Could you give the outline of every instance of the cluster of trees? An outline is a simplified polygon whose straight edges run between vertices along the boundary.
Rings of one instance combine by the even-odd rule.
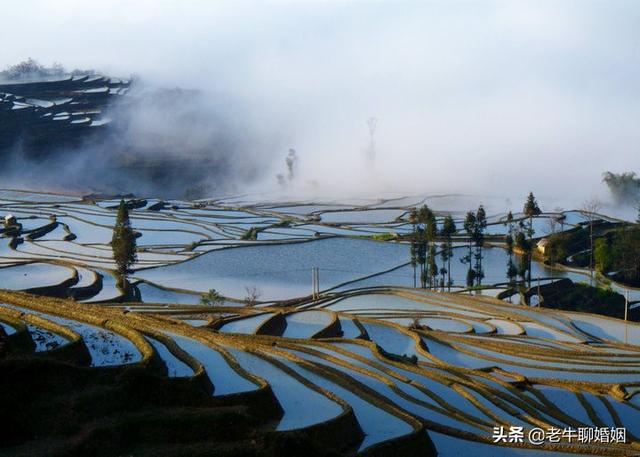
[[[598,271],[607,274],[613,272],[613,277],[618,281],[637,286],[640,285],[640,226],[625,226],[621,229],[613,232],[609,232],[604,236],[596,239],[594,250],[595,266]]]
[[[54,77],[60,77],[66,75],[79,75],[94,74],[95,70],[83,70],[77,69],[69,72],[64,68],[62,64],[56,62],[51,67],[47,67],[41,64],[32,58],[28,58],[28,59],[8,67],[4,71],[0,72],[0,79],[11,80],[17,80],[32,79]]]
[[[408,219],[413,226],[411,237],[411,264],[413,268],[414,288],[419,277],[422,288],[450,287],[453,283],[451,277],[451,260],[453,256],[453,237],[457,231],[456,224],[450,214],[443,218],[439,229],[435,213],[425,205],[411,212]],[[523,212],[527,219],[516,220],[510,211],[504,223],[509,226],[506,241],[508,254],[507,275],[510,284],[515,285],[518,275],[524,281],[531,282],[531,269],[534,232],[532,219],[542,213],[534,195],[530,191],[523,208]],[[459,260],[467,265],[466,280],[467,287],[480,287],[485,276],[482,265],[487,219],[485,208],[481,204],[476,211],[467,211],[463,226],[468,241],[466,254]],[[515,252],[521,253],[519,263],[515,261]],[[438,266],[438,253],[440,257],[440,266]],[[439,247],[435,241],[440,241]]]
[[[550,263],[562,262],[570,256],[573,265],[589,268],[590,272],[595,270],[612,277],[616,280],[627,284],[640,285],[640,211],[637,219],[636,224],[614,224],[601,222],[597,224],[593,223],[597,216],[596,212],[585,209],[584,213],[588,219],[588,228],[572,230],[565,233],[553,234],[549,236],[545,252],[546,260]],[[593,230],[596,224],[599,228],[598,233]]]
[[[446,284],[448,286],[452,285],[450,263],[453,256],[453,245],[452,238],[457,229],[452,217],[448,215],[444,218],[441,229],[439,229],[436,217],[432,210],[425,204],[420,209],[411,211],[408,219],[413,226],[410,246],[411,264],[413,268],[413,277],[414,287],[416,287],[417,270],[419,266],[421,288],[435,288],[439,285],[443,290]],[[438,267],[436,239],[439,235],[443,240],[440,246],[440,256],[441,266]]]
[[[443,290],[453,284],[451,277],[451,260],[453,256],[453,237],[458,230],[452,216],[446,215],[443,219],[439,228],[436,216],[428,206],[424,205],[417,210],[413,210],[409,216],[409,220],[413,227],[411,239],[411,263],[413,270],[414,287],[416,287],[416,277],[420,278],[421,287],[433,289],[439,287]],[[466,282],[468,286],[481,285],[481,281],[484,276],[482,269],[484,234],[487,224],[486,213],[482,205],[475,213],[471,211],[467,213],[464,224],[464,229],[469,237],[468,252],[460,261],[468,265]],[[439,240],[440,244],[435,243]]]
[[[609,316],[617,318],[624,318],[624,296],[616,292],[600,287],[594,287],[586,284],[578,283],[573,283],[568,286],[549,294],[545,293],[544,298],[545,307],[570,311],[575,311],[595,313]],[[631,312],[629,318],[634,321],[636,312]]]
[[[482,267],[482,261],[483,257],[482,250],[484,243],[484,232],[487,225],[486,212],[481,204],[475,213],[471,211],[467,212],[464,223],[464,229],[468,236],[468,253],[461,259],[462,263],[467,264],[468,266],[466,277],[466,285],[471,288],[475,285],[480,286],[484,275]],[[472,249],[475,245],[475,251]]]
[[[556,263],[564,263],[567,257],[589,247],[589,235],[587,231],[583,229],[578,229],[565,232],[552,234],[547,238],[548,242],[545,251],[545,257],[547,262],[552,265]],[[584,259],[586,255],[574,255],[573,262],[576,266],[587,266],[588,259]]]
[[[223,306],[226,298],[215,289],[209,289],[208,293],[202,294],[199,301],[201,305],[208,306]],[[252,307],[258,305],[261,292],[256,286],[245,286],[246,295],[243,301],[246,306]]]
[[[640,200],[640,178],[637,177],[635,172],[626,172],[618,174],[607,171],[608,172],[603,173],[603,181],[608,187],[615,201],[620,204],[630,203],[635,204]]]

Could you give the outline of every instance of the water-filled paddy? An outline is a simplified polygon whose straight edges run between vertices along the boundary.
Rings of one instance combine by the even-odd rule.
[[[57,285],[71,278],[74,270],[68,267],[44,263],[29,263],[10,267],[4,267],[0,268],[0,283],[2,288],[6,288],[14,290],[20,290],[32,288]]]
[[[305,311],[289,314],[286,317],[287,326],[282,336],[293,338],[309,338],[327,326],[332,321],[332,315],[329,313],[318,311]]]
[[[273,317],[274,313],[264,313],[246,317],[245,317],[225,323],[219,330],[225,333],[237,333],[250,334],[255,333],[257,329],[269,319]]]
[[[214,394],[216,396],[247,391],[256,389],[257,387],[253,382],[242,376],[228,364],[229,363],[220,352],[193,339],[173,334],[170,334],[178,346],[183,350],[198,360],[204,367],[207,374],[214,386]]]
[[[338,238],[329,238],[309,242],[263,246],[252,246],[228,249],[207,253],[187,262],[138,272],[136,276],[164,286],[205,292],[212,288],[226,296],[243,298],[246,287],[257,287],[261,293],[261,298],[267,300],[284,299],[307,295],[311,293],[311,269],[315,266],[319,268],[321,289],[332,288],[342,282],[373,274],[385,269],[391,268],[403,262],[408,252],[407,245],[384,243],[365,240],[350,240]]]
[[[266,360],[255,355],[236,350],[231,350],[238,363],[246,370],[268,381],[278,400],[284,412],[283,416],[277,426],[277,430],[288,430],[306,427],[331,419],[342,413],[342,409],[340,405],[327,397],[305,385],[284,372]]]

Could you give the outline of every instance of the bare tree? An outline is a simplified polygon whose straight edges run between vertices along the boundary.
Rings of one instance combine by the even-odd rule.
[[[245,286],[246,296],[244,300],[246,306],[251,307],[255,306],[258,302],[259,297],[260,298],[261,294],[259,290],[256,286]]]
[[[589,252],[589,262],[590,284],[593,285],[593,227],[594,223],[598,218],[598,212],[601,207],[601,203],[596,197],[592,197],[582,205],[581,211],[587,219],[589,226],[589,237],[590,241]]]

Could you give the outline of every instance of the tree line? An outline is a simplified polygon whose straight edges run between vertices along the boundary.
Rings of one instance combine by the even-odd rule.
[[[453,238],[459,230],[451,215],[446,215],[439,221],[435,214],[426,204],[418,209],[411,210],[408,218],[412,228],[410,239],[410,263],[413,269],[413,286],[417,287],[418,279],[422,288],[449,290],[453,284],[451,276],[451,261],[453,257]],[[510,285],[515,285],[519,276],[523,282],[531,282],[531,269],[534,231],[533,226],[533,218],[542,213],[533,193],[529,193],[523,208],[523,212],[527,219],[526,223],[522,219],[516,223],[513,215],[510,211],[503,222],[509,228],[505,238],[508,253],[507,276]],[[483,264],[487,216],[484,208],[482,204],[474,211],[467,211],[462,228],[466,237],[466,251],[459,261],[467,266],[465,283],[468,288],[481,287],[484,276]],[[521,254],[519,262],[515,262],[515,252]]]

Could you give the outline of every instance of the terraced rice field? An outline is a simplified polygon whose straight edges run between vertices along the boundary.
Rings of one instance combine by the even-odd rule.
[[[181,381],[205,390],[213,402],[270,402],[268,426],[277,435],[295,431],[325,438],[327,445],[347,455],[570,455],[637,455],[640,450],[640,336],[640,325],[592,315],[554,311],[506,302],[493,296],[454,292],[465,288],[455,272],[453,292],[413,289],[406,243],[371,239],[371,233],[392,233],[418,199],[350,204],[328,202],[239,203],[233,199],[205,202],[136,202],[131,211],[133,228],[140,232],[139,253],[130,291],[120,291],[115,280],[108,236],[113,225],[116,200],[90,201],[61,196],[0,191],[0,210],[29,222],[2,235],[0,282],[0,289],[0,334],[12,351],[36,353],[43,358],[60,359],[95,370],[142,369],[157,378]],[[494,427],[522,427],[525,438],[531,429],[626,427],[626,442],[596,441],[494,442]],[[505,253],[499,246],[487,249],[488,286],[502,291]],[[27,236],[53,220],[64,235],[60,240]],[[220,302],[199,303],[200,294],[212,288],[223,294]],[[311,269],[320,266],[319,297],[311,297]],[[550,278],[556,273],[537,265],[533,277]],[[254,286],[258,302],[246,307],[245,296]],[[245,235],[252,227],[267,235],[249,239]],[[566,224],[580,224],[579,214],[572,213]]]

